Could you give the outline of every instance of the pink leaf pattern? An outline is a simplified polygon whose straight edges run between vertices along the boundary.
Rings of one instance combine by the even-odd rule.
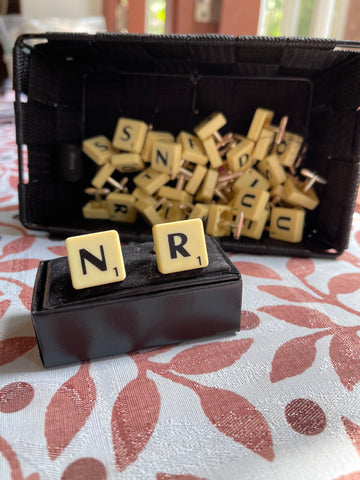
[[[13,413],[21,410],[27,407],[31,402],[33,398],[34,394],[34,389],[29,383],[25,382],[14,382],[14,383],[5,385],[4,387],[0,389],[0,412],[5,413]]]
[[[234,261],[234,264],[238,269],[242,275],[247,275],[249,276],[262,278],[271,279],[281,280],[279,274],[270,268],[264,265],[252,262]]]
[[[318,302],[320,299],[312,295],[304,290],[299,288],[291,287],[276,285],[263,285],[258,287],[259,290],[266,292],[278,298],[289,301],[296,302]]]
[[[55,246],[53,247],[47,247],[49,251],[56,255],[63,257],[63,256],[67,256],[66,246]]]
[[[160,407],[160,397],[155,383],[153,380],[140,376],[128,383],[119,394],[114,404],[112,413],[111,424],[112,438],[116,467],[120,472],[125,470],[130,464],[134,462],[145,447],[151,436],[155,428],[158,419]]]
[[[260,322],[259,316],[250,311],[242,311],[241,318],[241,330],[251,330],[259,326]]]
[[[82,364],[77,373],[63,384],[57,391],[51,400],[47,408],[45,416],[45,434],[49,456],[51,460],[55,460],[63,451],[86,422],[92,411],[96,400],[96,390],[94,382],[89,373],[89,364]]]
[[[9,183],[12,189],[16,191],[18,187],[18,176],[10,176],[9,181]]]
[[[314,263],[311,259],[295,258],[290,258],[286,265],[288,270],[296,276],[296,277],[303,278],[304,278],[315,272],[315,267]]]
[[[228,342],[216,342],[192,347],[184,350],[175,356],[170,363],[169,368],[174,370],[179,373],[186,374],[202,374],[216,371],[230,366],[238,360],[249,348],[253,340],[251,339],[242,339]]]
[[[3,248],[2,255],[0,258],[4,257],[8,255],[16,254],[22,252],[27,249],[31,247],[31,246],[34,242],[36,237],[34,236],[23,236],[25,237],[20,237],[6,244]]]
[[[86,457],[88,458],[81,458],[71,463],[66,469],[61,476],[61,480],[106,480],[107,476],[105,467],[102,462],[94,458]]]
[[[317,340],[327,334],[327,332],[319,332],[304,337],[294,338],[280,346],[276,352],[272,364],[272,369],[270,375],[270,379],[272,383],[294,376],[299,375],[312,366],[316,356],[316,349],[315,344]]]
[[[7,339],[0,340],[0,366],[4,365],[13,361],[20,357],[33,348],[36,344],[36,337],[11,337]]]
[[[329,328],[333,326],[333,324],[328,316],[321,312],[306,307],[285,305],[279,305],[277,306],[266,306],[259,309],[259,310],[267,313],[279,319],[291,324],[309,328]]]
[[[355,234],[355,238],[359,246],[360,244],[360,230],[358,230]]]
[[[213,425],[221,432],[267,460],[272,461],[274,457],[272,438],[270,429],[263,415],[246,399],[230,391],[214,388],[196,384],[193,389],[199,396],[203,410]]]
[[[0,436],[0,452],[7,461],[10,469],[11,475],[11,480],[40,480],[40,477],[38,473],[34,473],[25,479],[22,474],[20,463],[16,454],[12,448],[6,440]]]
[[[2,212],[8,212],[18,210],[18,207],[15,205],[8,205],[10,206],[1,207],[0,210]]]
[[[6,440],[1,437],[0,438],[0,451],[4,457],[7,461],[10,467],[12,480],[22,480],[23,478],[19,461],[16,454],[15,453],[11,447],[6,441]]]
[[[0,271],[3,272],[18,272],[28,270],[37,269],[39,264],[40,260],[36,259],[29,259],[26,258],[22,259],[16,259],[0,262]]]
[[[354,423],[345,417],[342,417],[342,421],[345,428],[346,432],[349,437],[359,456],[360,456],[360,426]]]
[[[19,297],[22,303],[29,311],[31,310],[31,306],[33,290],[32,288],[26,285],[24,285],[20,292]]]
[[[360,379],[360,339],[356,333],[347,335],[335,334],[331,340],[330,349],[330,355],[333,366],[340,380],[344,387],[351,391]]]
[[[354,255],[349,252],[345,251],[339,258],[340,260],[345,261],[356,267],[360,268],[360,259],[359,257]]]
[[[331,296],[332,295],[344,294],[351,293],[359,289],[360,289],[360,273],[346,273],[334,277],[329,281],[328,285]]]
[[[285,409],[285,416],[288,423],[297,433],[309,436],[320,434],[326,427],[326,417],[322,408],[315,402],[309,399],[297,398],[288,404]]]
[[[7,196],[0,197],[0,202],[5,202],[11,199],[12,199],[12,195],[5,195]]]
[[[336,479],[333,480],[360,480],[360,471],[356,472],[353,472],[349,474],[343,475],[341,477],[337,477]]]
[[[4,300],[0,302],[0,318],[2,318],[6,312],[9,307],[11,303],[11,301],[9,300]]]

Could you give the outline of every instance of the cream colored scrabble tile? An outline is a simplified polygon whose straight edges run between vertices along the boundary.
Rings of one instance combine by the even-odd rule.
[[[99,189],[103,187],[103,186],[108,180],[114,172],[115,168],[111,163],[105,163],[97,172],[96,174],[91,181],[91,184],[95,187]]]
[[[216,146],[216,145],[215,141],[213,137],[210,137],[203,140],[203,146],[210,163],[211,167],[215,169],[219,168],[223,165],[223,161]]]
[[[305,210],[301,208],[294,208],[274,207],[271,209],[270,228],[269,236],[274,239],[295,243],[301,242],[303,234],[305,215]]]
[[[157,200],[152,196],[147,194],[145,191],[138,187],[136,187],[131,193],[132,195],[135,199],[135,203],[140,200],[152,206],[154,206],[157,202]]]
[[[99,202],[95,201],[88,201],[82,208],[82,213],[84,217],[84,218],[93,219],[109,219],[109,212],[108,207],[106,201],[101,201]]]
[[[170,175],[157,171],[150,167],[147,168],[135,176],[133,180],[136,186],[141,188],[146,194],[151,195],[156,192],[159,188],[167,183],[170,179]]]
[[[194,128],[194,131],[199,138],[203,140],[207,139],[214,133],[224,126],[227,121],[222,113],[215,112],[206,118],[199,124]]]
[[[260,239],[263,233],[269,213],[269,209],[265,209],[260,212],[256,220],[252,220],[245,218],[242,226],[241,235],[247,237],[255,239]]]
[[[228,236],[231,234],[231,230],[230,225],[232,222],[233,216],[232,209],[229,205],[224,205],[210,204],[206,227],[206,233],[215,237]]]
[[[284,191],[284,184],[280,184],[271,188],[270,193],[270,198],[273,198],[271,199],[278,197],[279,199],[283,199]]]
[[[158,190],[157,195],[160,199],[162,197],[179,202],[183,204],[191,204],[192,202],[192,196],[185,192],[186,191],[175,189],[177,188],[167,186],[163,186]]]
[[[113,192],[107,195],[106,200],[108,207],[111,220],[116,221],[130,223],[135,223],[137,216],[137,210],[135,206],[135,198],[132,194],[118,193]]]
[[[284,169],[276,155],[273,154],[268,156],[265,160],[261,161],[257,164],[257,168],[264,176],[269,182],[271,187],[281,184],[285,182],[287,177]]]
[[[158,212],[154,207],[154,206],[142,200],[138,200],[135,204],[135,208],[136,207],[138,211],[146,221],[148,224],[152,226],[160,223],[164,223],[164,219],[160,216]]]
[[[309,210],[315,209],[319,203],[319,200],[313,188],[311,188],[306,192],[301,192],[301,187],[302,183],[293,178],[289,177],[284,184],[283,195],[283,199],[291,204],[303,207]]]
[[[269,182],[263,175],[253,168],[249,168],[238,178],[237,178],[232,187],[233,191],[236,192],[244,188],[254,188],[262,190],[267,190],[270,186]]]
[[[260,135],[255,145],[253,153],[253,157],[257,160],[262,160],[269,155],[275,138],[275,133],[272,129],[268,128],[263,128],[260,133]]]
[[[184,131],[181,131],[178,135],[176,140],[182,147],[182,158],[187,161],[201,165],[206,165],[208,159],[201,141],[199,138],[192,134]]]
[[[253,141],[248,139],[244,139],[234,148],[229,151],[226,156],[229,168],[232,172],[245,171],[249,168],[253,166],[256,160],[252,156],[252,151],[253,153],[255,143]]]
[[[68,258],[72,284],[75,289],[79,289],[107,284],[124,280],[126,276],[119,236],[115,230],[100,232],[67,238],[65,242]]]
[[[207,267],[208,263],[208,258],[203,225],[201,219],[192,219],[179,222],[166,223],[161,225],[156,225],[152,228],[154,240],[154,244],[159,272],[165,274]]]
[[[155,140],[158,140],[166,142],[173,142],[175,141],[175,137],[169,132],[163,131],[156,131],[152,130],[154,131],[149,131],[146,137],[143,149],[141,153],[141,156],[144,162],[150,162],[151,160],[152,145]]]
[[[154,141],[152,146],[151,161],[151,166],[154,170],[172,175],[178,173],[180,169],[181,153],[181,145],[175,142],[166,142],[158,140]]]
[[[198,218],[205,222],[208,216],[210,205],[208,204],[196,203],[189,216],[188,219]]]
[[[113,145],[120,150],[127,151],[125,152],[141,153],[144,145],[146,135],[148,131],[148,126],[144,121],[138,120],[123,117],[118,120],[113,139]]]
[[[279,145],[274,145],[272,152],[277,155],[281,164],[285,166],[289,167],[293,165],[298,155],[303,143],[303,137],[299,135],[289,132],[285,132],[282,140]]]
[[[116,154],[111,157],[111,163],[118,171],[122,173],[135,172],[141,171],[145,169],[145,164],[142,159],[140,155],[136,153],[119,153],[121,154]]]
[[[216,186],[218,177],[219,175],[217,170],[212,169],[208,169],[202,184],[195,197],[197,202],[204,203],[210,202],[212,200]]]
[[[201,165],[196,165],[196,166],[191,177],[187,183],[185,187],[185,191],[189,194],[191,195],[195,195],[195,194],[199,188],[207,172],[207,168],[205,166]]]
[[[269,203],[267,207],[266,208],[267,215],[266,220],[267,223],[270,222],[271,210],[273,206]]]
[[[236,215],[241,212],[243,212],[245,218],[256,221],[260,216],[263,210],[265,209],[270,196],[269,192],[255,189],[251,188],[245,188],[240,190],[235,196],[232,202],[233,209],[233,213]]]
[[[262,129],[266,127],[270,124],[272,120],[274,115],[273,111],[262,108],[257,108],[253,118],[247,135],[248,139],[253,140],[251,141],[257,142],[260,136]]]
[[[162,217],[164,222],[171,222],[185,220],[187,215],[186,216],[186,212],[182,207],[182,203],[174,201],[169,206],[165,205],[166,206],[161,207],[158,213]]]
[[[100,135],[91,138],[85,139],[82,143],[82,148],[83,152],[97,164],[102,165],[109,161],[110,161],[112,155],[116,154],[117,150],[113,146],[110,140],[106,136]]]

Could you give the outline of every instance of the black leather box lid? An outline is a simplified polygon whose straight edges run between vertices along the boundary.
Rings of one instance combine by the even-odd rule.
[[[230,261],[215,240],[207,237],[209,267],[164,276],[158,272],[152,242],[133,244],[123,247],[127,278],[122,282],[77,290],[72,287],[68,263],[65,257],[40,263],[34,289],[32,305],[32,318],[43,363],[48,367],[85,360],[212,335],[234,332],[240,329],[242,286],[240,273]]]

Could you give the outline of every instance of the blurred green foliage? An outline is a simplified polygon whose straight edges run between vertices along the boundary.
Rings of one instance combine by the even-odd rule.
[[[294,0],[266,0],[264,24],[263,31],[265,36],[282,36],[281,25],[284,14],[284,3]],[[306,37],[310,35],[312,17],[315,5],[315,0],[303,0],[301,1],[299,18],[297,31],[295,36]]]
[[[284,0],[266,0],[265,13],[263,34],[266,36],[281,36],[281,21],[283,17],[283,6]]]
[[[165,33],[166,4],[166,0],[147,0],[147,4],[146,6],[147,10],[146,21],[146,33],[153,34],[161,34]]]
[[[311,27],[311,22],[314,9],[315,5],[315,0],[302,0],[299,20],[297,32],[297,36],[304,37],[309,36]]]

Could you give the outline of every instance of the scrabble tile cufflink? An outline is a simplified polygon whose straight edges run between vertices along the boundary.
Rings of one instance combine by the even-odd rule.
[[[203,222],[208,235],[224,238],[231,236],[238,242],[243,236],[276,244],[271,239],[291,243],[306,242],[314,230],[306,218],[306,211],[313,211],[320,203],[327,180],[317,173],[302,167],[307,147],[305,138],[301,135],[288,130],[293,120],[286,114],[277,119],[274,111],[259,107],[255,109],[246,135],[230,131],[224,132],[227,120],[221,112],[214,112],[194,126],[192,132],[182,130],[175,136],[172,132],[157,131],[143,121],[123,117],[118,119],[112,142],[102,134],[83,141],[83,152],[98,165],[96,174],[91,181],[92,187],[84,191],[96,197],[83,207],[83,215],[87,218],[101,219],[125,223],[135,223],[139,216],[152,227],[156,226],[154,233],[171,228],[160,226],[166,223],[198,218]],[[278,208],[294,209],[286,213],[287,227],[279,227]],[[178,262],[190,264],[196,257],[181,257],[178,250]],[[159,270],[166,271],[165,262],[159,257]],[[180,237],[171,237],[174,233],[169,232],[170,237],[180,242]]]
[[[68,238],[66,242],[68,256],[40,262],[35,282],[31,311],[32,319],[42,361],[45,367],[50,367],[109,356],[214,335],[233,333],[240,329],[242,290],[241,275],[214,239],[201,233],[202,223],[199,219],[160,225],[154,231],[154,242],[121,246],[117,231],[108,231]],[[167,273],[161,273],[157,264]]]
[[[123,281],[126,277],[124,261],[118,232],[114,230],[104,231],[67,238],[65,242],[72,285],[74,289],[81,289]],[[203,223],[199,218],[182,221],[160,224],[153,227],[154,248],[156,255],[159,272],[165,274],[207,267],[209,263],[208,258]]]
[[[110,231],[100,232],[67,238],[65,242],[68,258],[71,279],[74,289],[79,289],[111,283],[124,280],[126,276],[119,236],[117,231],[111,230]]]
[[[153,233],[155,250],[157,259],[157,263],[159,271],[164,274],[173,273],[186,270],[190,270],[207,267],[209,265],[204,233],[203,223],[199,218],[188,220],[163,224],[154,225],[152,229]]]

